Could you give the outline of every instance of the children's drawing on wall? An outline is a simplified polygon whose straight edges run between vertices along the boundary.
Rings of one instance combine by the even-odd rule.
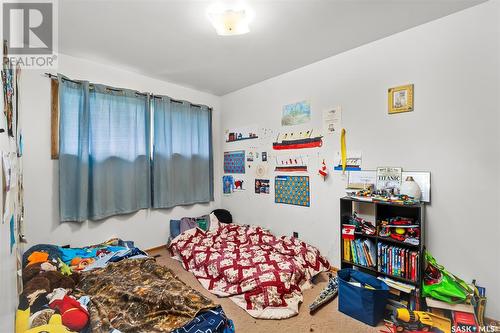
[[[280,172],[308,172],[308,155],[283,155],[281,156],[276,156],[276,164],[275,171]]]
[[[258,127],[256,126],[249,126],[247,127],[228,129],[225,130],[225,139],[226,143],[252,139],[256,139],[258,138],[258,134],[257,133]]]
[[[223,194],[228,195],[232,193],[234,189],[234,180],[233,176],[229,175],[226,175],[222,177],[223,187]]]
[[[245,173],[245,151],[243,150],[239,150],[241,151],[236,151],[224,152],[224,173],[234,173],[238,174]]]
[[[307,101],[303,101],[291,104],[283,106],[281,124],[283,126],[287,126],[303,124],[309,122],[311,118],[311,112],[310,103]]]
[[[281,203],[309,207],[310,205],[310,193],[309,176],[284,176],[280,175],[275,177],[275,203]]]
[[[245,181],[244,179],[236,177],[234,180],[234,191],[242,191],[246,190],[246,186]]]
[[[342,114],[341,106],[337,106],[337,107],[327,110],[326,109],[323,113],[323,127],[324,125],[323,131],[325,135],[328,134],[340,133],[341,128],[342,130],[341,119],[341,112]]]
[[[280,133],[276,136],[276,140],[273,143],[273,149],[276,150],[299,149],[321,147],[323,142],[322,141],[323,136],[319,130],[311,129],[307,130],[293,132],[288,132]]]
[[[254,153],[250,151],[250,152],[247,153],[247,157],[246,158],[247,162],[253,162],[254,160]]]
[[[270,183],[269,179],[255,179],[255,193],[258,194],[269,194],[270,190]]]
[[[357,170],[361,170],[362,156],[362,152],[360,151],[346,151],[346,170],[350,171]],[[334,170],[342,170],[342,161],[341,152],[336,152],[335,163]]]

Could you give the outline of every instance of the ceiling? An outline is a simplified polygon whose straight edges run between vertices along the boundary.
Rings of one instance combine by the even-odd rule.
[[[251,31],[246,35],[223,37],[217,35],[206,17],[205,10],[214,1],[169,0],[59,0],[59,52],[66,54],[120,67],[152,77],[219,95],[225,94],[373,41],[480,3],[485,0],[326,0],[247,0],[256,16],[250,26]]]

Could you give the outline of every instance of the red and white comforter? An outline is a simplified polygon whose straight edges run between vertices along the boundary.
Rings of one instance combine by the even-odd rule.
[[[268,231],[257,226],[246,226],[231,224],[224,225],[213,231],[204,232],[199,229],[192,229],[180,235],[172,241],[170,247],[173,252],[179,255],[185,269],[191,271],[204,287],[218,296],[229,297],[251,315],[257,318],[271,318],[276,319],[290,317],[298,313],[298,305],[302,300],[302,289],[308,287],[308,283],[313,276],[329,268],[329,262],[322,257],[317,249],[295,238],[283,236],[278,238]]]

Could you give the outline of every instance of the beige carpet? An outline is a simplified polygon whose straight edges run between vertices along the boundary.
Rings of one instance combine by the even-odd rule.
[[[304,301],[301,305],[297,316],[283,320],[271,320],[255,319],[227,298],[220,298],[212,294],[202,287],[190,272],[184,270],[180,263],[170,257],[167,251],[162,249],[149,252],[152,255],[161,255],[157,258],[157,262],[173,270],[178,277],[187,284],[199,291],[222,306],[228,317],[233,320],[235,327],[237,333],[275,333],[279,332],[294,333],[311,332],[332,333],[336,332],[343,333],[379,332],[382,327],[376,328],[371,327],[353,319],[339,312],[338,310],[337,298],[333,301],[319,310],[313,315],[309,314],[308,306],[326,285],[327,279],[327,274],[322,274],[316,277],[314,288],[304,291]]]

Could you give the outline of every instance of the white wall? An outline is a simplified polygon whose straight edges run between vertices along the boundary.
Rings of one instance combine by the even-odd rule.
[[[352,50],[226,95],[222,99],[222,129],[250,124],[279,129],[282,105],[307,99],[311,102],[313,119],[306,127],[321,127],[321,112],[339,104],[343,109],[343,125],[347,130],[347,149],[363,151],[363,168],[372,170],[379,166],[401,166],[405,170],[432,172],[432,204],[427,207],[427,247],[434,256],[451,271],[469,281],[474,278],[485,287],[489,296],[487,315],[500,319],[500,266],[498,246],[500,227],[498,180],[500,143],[499,130],[499,18],[500,5],[497,0],[486,3]],[[274,204],[273,189],[270,196],[255,195],[252,190],[222,197],[222,205],[231,211],[239,222],[260,224],[280,234],[299,232],[300,238],[319,247],[335,266],[339,267],[339,198],[344,195],[344,180],[339,173],[333,173],[326,182],[321,181],[314,168],[311,174],[311,208]],[[396,115],[387,115],[387,88],[409,83],[415,84],[415,112]],[[329,137],[319,152],[331,161],[339,146],[338,137]],[[246,144],[230,143],[223,146],[223,151],[238,149]],[[247,176],[248,184],[253,183],[253,173]],[[318,156],[316,150],[309,150],[312,156]],[[317,160],[311,166],[317,168]]]
[[[16,273],[17,269],[16,258],[16,252],[19,245],[21,252],[23,247],[19,243],[17,238],[12,251],[10,253],[10,224],[7,222],[4,223],[0,222],[0,295],[2,295],[2,300],[0,303],[0,332],[14,332],[14,314],[18,304],[17,286]],[[6,131],[0,134],[0,151],[5,152],[16,152],[16,147],[15,140],[7,135]],[[0,105],[1,114],[0,119],[1,124],[0,127],[6,129],[6,125],[3,114],[3,98],[1,98]],[[0,206],[3,214],[3,202]],[[0,172],[3,172],[3,168],[0,168]],[[0,193],[0,198],[3,196]]]
[[[118,237],[128,240],[133,240],[142,248],[149,248],[165,244],[169,235],[169,219],[187,216],[197,216],[206,213],[220,205],[220,182],[215,182],[215,201],[210,204],[202,204],[165,210],[142,210],[134,214],[113,217],[97,222],[71,223],[58,223],[58,162],[50,160],[50,80],[43,75],[43,71],[27,70],[23,72],[22,91],[23,114],[25,145],[25,204],[26,208],[25,231],[30,246],[38,243],[69,244],[73,246],[81,246],[101,242],[112,237]],[[58,71],[70,78],[88,80],[92,82],[166,95],[176,99],[183,99],[196,103],[205,104],[213,107],[214,161],[216,170],[220,159],[220,97],[154,79],[119,69],[60,54]]]

